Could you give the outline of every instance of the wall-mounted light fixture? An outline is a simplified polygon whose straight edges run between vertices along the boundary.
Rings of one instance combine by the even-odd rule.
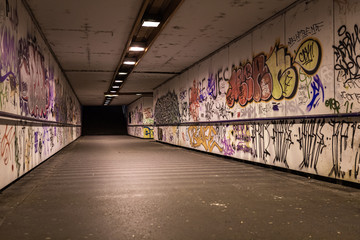
[[[135,42],[131,44],[129,50],[130,51],[136,52],[140,52],[145,51],[145,44],[141,42]]]
[[[136,63],[136,59],[132,58],[125,58],[123,64],[128,65],[135,65]]]
[[[160,23],[160,21],[152,19],[147,19],[143,21],[142,26],[145,27],[158,27]]]

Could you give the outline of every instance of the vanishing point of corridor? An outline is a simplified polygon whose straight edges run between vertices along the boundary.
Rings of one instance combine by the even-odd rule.
[[[357,239],[360,234],[359,222],[360,216],[360,194],[357,189],[306,178],[228,159],[168,145],[150,140],[139,139],[127,136],[88,136],[82,137],[22,178],[2,191],[0,195],[0,238],[8,240],[17,239],[195,239]]]

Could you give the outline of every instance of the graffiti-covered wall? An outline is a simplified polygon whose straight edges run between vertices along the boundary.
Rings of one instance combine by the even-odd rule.
[[[20,0],[0,1],[0,189],[30,170],[80,136],[81,107],[76,97],[46,45],[27,11]]]
[[[153,126],[154,122],[153,111],[153,97],[142,97],[128,106],[127,111],[127,128],[128,134],[134,136],[142,138],[153,138]]]
[[[355,0],[343,1],[316,0],[303,1],[254,29],[250,33],[225,47],[180,75],[155,90],[154,99],[155,139],[174,144],[261,163],[353,182],[360,182],[359,170],[360,146],[360,114],[360,38],[359,27],[360,2]]]

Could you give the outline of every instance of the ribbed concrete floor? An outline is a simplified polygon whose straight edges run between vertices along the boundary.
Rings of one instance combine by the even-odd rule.
[[[360,190],[313,180],[269,169],[233,161],[188,150],[162,144],[152,141],[123,136],[87,136],[80,139],[4,191],[0,195],[0,239],[8,240],[15,239],[165,239],[306,239],[360,239]]]

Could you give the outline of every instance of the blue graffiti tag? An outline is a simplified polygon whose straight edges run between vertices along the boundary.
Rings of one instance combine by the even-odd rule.
[[[320,99],[319,94],[320,96],[320,90],[322,93],[322,102],[324,102],[324,88],[322,83],[318,75],[316,74],[313,78],[314,81],[311,83],[312,91],[313,94],[311,102],[307,105],[307,110],[308,112],[312,110],[312,108],[316,108],[318,106]]]
[[[216,99],[216,79],[215,79],[213,74],[210,74],[209,79],[208,77],[208,82],[207,91],[209,96],[213,97],[213,99]]]

